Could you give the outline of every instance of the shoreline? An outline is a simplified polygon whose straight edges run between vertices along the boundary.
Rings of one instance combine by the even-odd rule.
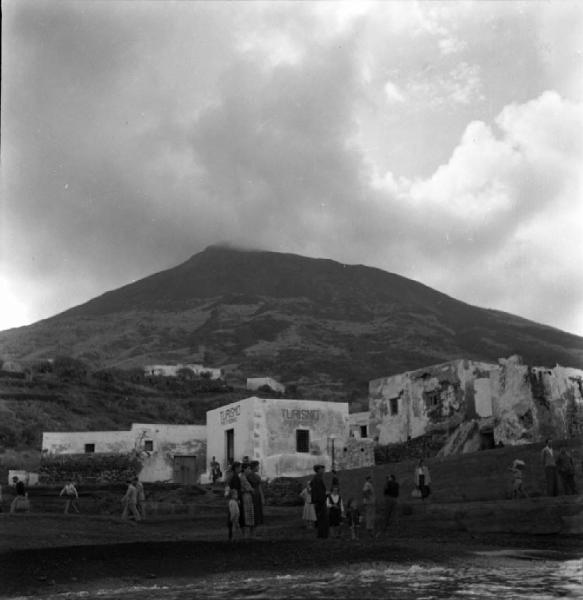
[[[148,585],[165,582],[190,581],[218,575],[247,577],[251,572],[266,574],[295,573],[314,568],[346,568],[359,563],[381,563],[451,565],[467,560],[479,560],[480,553],[489,560],[542,560],[560,556],[565,559],[581,558],[582,536],[471,534],[464,531],[448,532],[399,521],[386,533],[370,540],[362,530],[360,540],[338,539],[318,540],[314,531],[304,529],[296,511],[280,509],[278,517],[271,516],[266,526],[259,528],[257,539],[227,542],[224,522],[215,518],[197,520],[176,518],[160,519],[133,524],[106,517],[50,515],[0,515],[0,597],[55,594],[122,585]]]

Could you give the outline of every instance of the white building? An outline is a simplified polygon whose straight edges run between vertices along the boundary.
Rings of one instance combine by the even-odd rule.
[[[321,401],[286,399],[265,399],[252,397],[207,412],[208,456],[215,456],[224,471],[229,463],[235,460],[241,461],[245,457],[260,462],[263,476],[269,478],[284,476],[301,476],[312,473],[314,465],[323,464],[329,469],[335,467],[339,469],[373,464],[372,444],[363,443],[357,448],[353,441],[349,443],[349,427],[348,404]]]
[[[160,482],[195,483],[199,481],[201,474],[206,471],[206,427],[202,425],[175,425],[134,423],[129,431],[75,432],[43,432],[42,450],[44,456],[92,454],[134,454],[139,460],[141,467],[139,478],[145,482]]]
[[[157,364],[153,365],[146,365],[144,368],[144,372],[145,376],[155,376],[176,377],[181,369],[188,369],[192,371],[195,376],[207,376],[211,379],[219,379],[223,377],[223,369],[207,367],[201,364],[192,363],[186,364],[179,363],[172,365],[161,365]]]
[[[281,393],[285,393],[285,386],[274,379],[270,377],[258,377],[254,378],[247,378],[246,383],[246,389],[250,391],[256,391],[265,386],[269,387],[272,391]]]

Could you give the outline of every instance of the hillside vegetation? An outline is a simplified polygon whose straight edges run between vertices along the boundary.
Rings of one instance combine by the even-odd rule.
[[[82,368],[83,362],[68,360],[75,368],[34,374],[32,379],[0,372],[0,479],[6,480],[4,475],[8,469],[38,468],[43,431],[104,431],[129,429],[133,422],[180,424],[206,424],[206,411],[249,396],[245,389],[234,389],[223,382],[196,378],[191,380],[163,378],[145,379],[130,371],[112,371],[90,372]]]
[[[269,375],[304,388],[307,396],[322,399],[366,399],[368,380],[458,358],[492,361],[518,353],[530,364],[553,367],[556,363],[583,369],[583,338],[504,313],[471,306],[414,281],[373,268],[287,254],[210,247],[178,266],[109,292],[54,317],[26,327],[0,332],[0,357],[17,359],[48,358],[61,353],[82,359],[94,368],[114,367],[131,368],[150,363],[202,362],[208,366],[223,367],[230,378],[243,382],[245,377]]]

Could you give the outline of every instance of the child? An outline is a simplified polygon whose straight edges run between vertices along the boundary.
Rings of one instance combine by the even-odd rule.
[[[359,540],[359,534],[360,522],[361,518],[357,503],[354,499],[349,499],[346,510],[346,524],[350,527],[352,540]]]
[[[522,494],[524,498],[528,497],[526,493],[523,488],[522,481],[523,483],[523,470],[525,467],[525,462],[519,459],[515,459],[509,469],[512,473],[513,477],[512,498],[517,500],[520,494]]]
[[[341,496],[340,496],[338,487],[334,486],[331,491],[327,496],[327,502],[326,502],[328,509],[330,532],[333,537],[340,537],[340,527],[343,515],[344,515],[344,508]]]
[[[228,530],[228,537],[229,541],[232,541],[234,536],[233,531],[236,533],[235,537],[240,537],[240,526],[239,522],[240,516],[240,511],[238,499],[238,493],[237,489],[231,488],[230,491],[230,498],[228,502],[228,518],[227,522]]]
[[[311,494],[311,490],[309,482],[299,495],[304,500],[304,504],[302,516],[306,529],[313,528],[316,522],[316,515],[314,506],[312,503]]]

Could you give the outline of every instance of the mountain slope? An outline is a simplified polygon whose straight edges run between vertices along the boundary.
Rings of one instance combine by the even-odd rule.
[[[0,332],[0,357],[37,358],[66,354],[82,358],[96,367],[111,366],[131,367],[150,362],[202,361],[213,366],[226,366],[233,377],[271,374],[310,390],[312,394],[341,396],[365,394],[367,380],[460,357],[489,361],[518,352],[530,363],[553,366],[559,364],[583,368],[583,338],[504,313],[468,305],[406,278],[377,269],[273,252],[235,250],[230,248],[211,246],[182,264],[110,292],[60,314],[27,327]]]

